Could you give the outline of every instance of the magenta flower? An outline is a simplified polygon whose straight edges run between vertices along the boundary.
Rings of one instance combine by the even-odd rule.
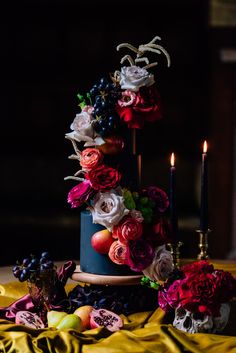
[[[144,239],[139,239],[135,241],[130,241],[128,244],[129,251],[127,263],[133,271],[138,271],[136,272],[142,271],[152,263],[154,257],[155,251],[154,247],[146,240]]]
[[[155,186],[151,186],[147,188],[147,194],[148,198],[155,202],[157,210],[161,213],[165,212],[169,205],[169,200],[167,194],[161,189]]]
[[[87,180],[86,180],[73,187],[68,194],[68,198],[67,199],[68,203],[70,203],[72,208],[76,208],[82,206],[84,202],[88,201],[89,199],[92,195],[94,191],[90,184],[91,183]]]

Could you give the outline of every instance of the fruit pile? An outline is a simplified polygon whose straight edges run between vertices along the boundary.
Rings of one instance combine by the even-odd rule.
[[[55,267],[54,262],[53,262],[49,253],[49,252],[44,251],[46,252],[42,252],[40,256],[38,257],[32,254],[28,257],[23,259],[21,262],[17,261],[15,266],[12,269],[13,274],[15,278],[19,279],[20,282],[24,282],[24,281],[28,280],[34,276],[49,270],[51,270],[55,269]]]
[[[50,310],[47,314],[47,322],[48,323],[44,324],[40,317],[35,313],[25,310],[17,312],[15,320],[16,324],[24,325],[31,328],[38,329],[45,328],[45,327],[58,329],[62,330],[67,329],[72,329],[76,330],[80,332],[89,329],[100,327],[106,327],[109,331],[113,332],[118,330],[123,327],[123,321],[121,317],[113,312],[105,309],[101,309],[97,310],[87,304],[76,309],[73,313],[69,314],[63,311]]]

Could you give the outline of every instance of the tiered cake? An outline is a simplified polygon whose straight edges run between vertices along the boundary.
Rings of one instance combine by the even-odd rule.
[[[165,247],[168,224],[165,218],[164,214],[168,207],[168,198],[164,191],[156,186],[141,187],[141,159],[136,154],[136,129],[144,128],[145,124],[157,121],[162,115],[160,97],[155,82],[154,74],[148,71],[157,65],[157,62],[150,63],[146,55],[151,53],[165,55],[169,67],[170,63],[169,56],[165,49],[157,43],[161,38],[155,37],[152,41],[137,48],[127,43],[118,44],[117,50],[126,48],[135,54],[135,59],[130,55],[125,55],[121,60],[122,66],[120,70],[102,78],[84,95],[78,94],[79,104],[81,111],[76,116],[70,127],[72,132],[66,134],[66,138],[72,142],[75,154],[68,157],[79,161],[80,168],[74,175],[64,179],[73,179],[78,182],[68,194],[68,200],[72,208],[78,207],[80,211],[81,230],[80,237],[80,268],[83,273],[107,276],[127,276],[148,274],[154,279],[164,279],[173,268],[172,257]],[[163,258],[169,264],[163,273],[161,265]],[[130,64],[125,67],[124,62]]]

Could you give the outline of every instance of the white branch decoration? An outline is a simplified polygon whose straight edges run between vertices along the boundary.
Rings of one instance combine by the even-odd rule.
[[[127,48],[136,53],[136,57],[134,61],[130,55],[126,55],[121,59],[121,63],[122,65],[125,60],[128,60],[131,66],[138,62],[143,62],[143,60],[146,64],[147,65],[143,68],[149,68],[157,65],[158,63],[159,62],[154,62],[149,64],[149,61],[147,57],[140,58],[147,52],[151,52],[159,54],[163,53],[166,57],[167,61],[167,66],[170,67],[171,61],[170,62],[170,57],[167,51],[161,46],[154,43],[158,40],[162,40],[159,36],[155,36],[150,42],[146,44],[142,44],[137,48],[132,45],[128,43],[122,43],[116,47],[117,51],[118,51],[122,48]]]

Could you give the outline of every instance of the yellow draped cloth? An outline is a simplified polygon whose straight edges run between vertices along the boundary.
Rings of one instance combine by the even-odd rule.
[[[0,353],[55,353],[145,353],[178,353],[183,352],[200,353],[204,352],[209,353],[236,353],[236,300],[232,304],[230,318],[226,329],[220,334],[188,334],[174,328],[168,320],[166,315],[159,307],[153,312],[136,313],[126,317],[121,315],[124,321],[124,327],[120,330],[114,333],[109,332],[106,328],[99,328],[85,331],[81,333],[72,329],[60,330],[49,328],[37,330],[26,327],[27,326],[18,325],[6,320],[0,320]],[[15,282],[0,285],[0,306],[7,306],[27,293],[27,289],[25,283]],[[66,285],[66,290],[69,291],[78,283]],[[216,266],[228,271],[230,266]],[[234,273],[236,270],[234,265],[230,272]]]

